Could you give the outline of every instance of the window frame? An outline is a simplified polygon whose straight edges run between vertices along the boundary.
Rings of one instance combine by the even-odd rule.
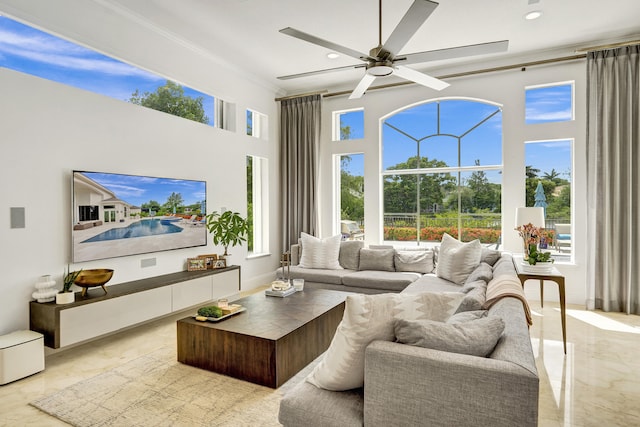
[[[524,87],[524,122],[526,126],[547,124],[554,123],[570,122],[575,121],[576,117],[575,104],[575,80],[568,80],[570,81],[565,81],[532,85],[528,85]],[[527,90],[533,90],[547,88],[566,86],[568,85],[571,89],[571,119],[551,120],[528,122],[527,115]]]
[[[568,253],[569,257],[568,263],[575,263],[575,249],[576,245],[575,238],[575,178],[575,148],[576,142],[575,138],[569,137],[562,138],[549,138],[524,141],[525,150],[524,151],[524,167],[528,166],[526,145],[552,143],[556,142],[560,143],[564,142],[568,142],[570,147],[570,157],[569,161],[571,170],[571,175],[569,180],[570,202],[570,210],[569,219],[571,226],[571,243],[572,241],[571,251]],[[562,253],[561,250],[559,254],[552,253],[552,258],[559,262],[563,262],[561,257]],[[526,183],[527,177],[524,173],[525,186],[524,184],[525,192],[525,206],[529,204],[526,201]],[[545,216],[545,230],[550,230],[546,221],[547,218]],[[548,246],[552,246],[551,242]]]
[[[461,179],[462,174],[480,171],[497,171],[501,174],[504,169],[504,130],[500,130],[500,157],[501,161],[499,164],[485,165],[460,166],[461,158],[461,140],[473,130],[488,121],[496,114],[500,114],[501,122],[503,118],[503,105],[488,100],[466,97],[448,97],[431,99],[407,105],[392,112],[380,119],[380,160],[381,164],[380,175],[380,188],[381,200],[380,219],[381,233],[384,241],[385,213],[385,196],[384,181],[387,176],[402,175],[434,175],[448,173],[455,177],[458,196],[457,227],[458,235],[453,237],[460,238],[463,233],[462,216],[460,199]],[[416,155],[421,157],[419,145],[424,140],[436,136],[452,136],[458,139],[457,150],[458,166],[452,166],[432,168],[419,167],[412,169],[388,169],[383,167],[384,159],[384,128],[386,120],[398,114],[419,106],[431,103],[440,103],[449,101],[465,101],[484,104],[496,107],[497,110],[474,125],[467,131],[460,135],[439,134],[439,124],[437,134],[424,137],[418,140],[412,138],[417,144]],[[416,240],[409,240],[418,244],[430,242],[421,240],[420,236],[421,224],[418,218],[416,222]],[[500,199],[502,199],[504,183],[500,181]],[[502,213],[502,206],[500,206],[501,226],[503,222]],[[439,112],[436,121],[441,121]],[[416,212],[420,212],[421,207],[417,206]],[[417,218],[421,216],[416,213]],[[418,198],[419,190],[416,195]]]
[[[364,208],[364,198],[366,193],[364,179],[365,175],[364,171],[365,161],[365,153],[361,151],[353,152],[337,153],[333,155],[333,181],[334,185],[333,198],[333,235],[339,234],[341,233],[342,209],[342,157],[358,155],[362,156],[363,170],[362,178],[363,176],[363,213],[362,224],[364,227],[365,215],[366,211]]]
[[[253,241],[248,246],[248,258],[261,256],[269,254],[269,163],[267,158],[253,155],[246,154],[246,159],[251,158],[252,164],[252,174],[251,178],[252,196],[252,211]],[[247,172],[247,204],[249,201],[249,178]],[[249,214],[249,205],[247,209]]]
[[[357,140],[364,139],[364,107],[360,107],[358,108],[349,109],[341,110],[337,110],[332,112],[332,141],[336,142],[343,141]],[[355,138],[341,139],[341,116],[351,113],[359,112],[361,111],[363,115],[362,128],[362,138]]]
[[[247,130],[246,134],[253,137],[264,140],[268,140],[268,116],[253,109],[247,108],[246,111],[247,126]],[[251,120],[251,127],[249,130],[249,120]]]

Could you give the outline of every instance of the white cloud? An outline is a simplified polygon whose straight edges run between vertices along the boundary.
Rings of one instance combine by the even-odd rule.
[[[563,110],[550,110],[542,108],[541,109],[539,105],[534,108],[527,108],[526,113],[526,117],[528,121],[564,121],[572,119],[572,108],[567,108]]]
[[[133,76],[153,80],[162,80],[158,77],[145,71],[132,66],[112,59],[75,44],[51,36],[36,34],[26,30],[23,34],[0,29],[0,55],[11,55],[25,59],[61,68],[74,70],[95,72],[117,76]]]

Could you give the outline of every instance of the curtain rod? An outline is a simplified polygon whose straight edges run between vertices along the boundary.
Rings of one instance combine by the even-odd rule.
[[[283,97],[275,98],[275,101],[282,101],[296,98],[301,97],[316,95],[324,95],[328,93],[328,90],[321,90],[323,91],[318,91],[299,94],[288,96]]]
[[[488,68],[463,72],[439,76],[436,78],[443,79],[454,78],[487,73],[510,70],[513,69],[524,69],[528,67],[548,64],[560,62],[572,61],[586,58],[586,54],[578,54],[576,55],[568,56],[550,59],[534,61],[497,67]],[[414,82],[404,81],[405,82],[400,82],[376,86],[371,87],[366,90],[369,91],[415,84]],[[330,97],[348,95],[353,91],[347,90],[349,91],[329,92],[322,96],[326,98]]]
[[[606,50],[611,49],[622,47],[631,46],[640,44],[640,40],[634,40],[632,41],[622,42],[604,45],[590,47],[578,49],[574,52],[578,53],[594,51]]]

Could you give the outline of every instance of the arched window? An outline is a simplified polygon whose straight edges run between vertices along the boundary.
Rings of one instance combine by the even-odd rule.
[[[412,241],[426,244],[439,242],[445,232],[464,241],[479,239],[483,243],[498,243],[501,231],[502,112],[500,106],[489,102],[470,99],[440,99],[414,105],[393,113],[382,120],[382,168],[384,241]]]

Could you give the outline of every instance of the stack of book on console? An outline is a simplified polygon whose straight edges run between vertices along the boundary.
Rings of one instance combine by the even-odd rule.
[[[295,293],[295,287],[291,286],[285,290],[277,290],[269,289],[265,290],[265,295],[269,296],[280,297],[286,297]]]

